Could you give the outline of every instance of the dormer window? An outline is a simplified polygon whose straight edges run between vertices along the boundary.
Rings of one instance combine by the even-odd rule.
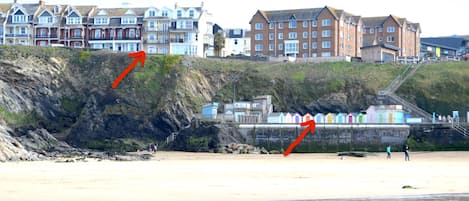
[[[191,18],[194,17],[194,10],[190,10],[189,13],[189,15]]]
[[[104,10],[100,10],[98,14],[98,15],[102,16],[103,15],[107,15],[107,12]]]
[[[109,24],[109,18],[97,17],[99,18],[95,18],[94,20],[94,24],[97,25],[105,25]]]
[[[25,13],[22,12],[22,10],[18,9],[14,15],[13,16],[12,23],[26,23],[27,18],[26,17]]]
[[[54,6],[54,14],[58,14],[60,11],[60,10],[59,6],[55,5],[57,6]]]
[[[150,18],[151,17],[155,17],[156,15],[156,11],[154,10],[150,10],[149,13]]]
[[[168,11],[167,10],[163,10],[162,12],[162,16],[165,17],[169,16],[168,15]]]
[[[48,24],[53,23],[53,18],[50,16],[46,16],[48,17],[39,17],[39,24]]]
[[[177,17],[182,17],[182,12],[183,11],[179,10],[177,12]]]
[[[121,24],[136,24],[136,18],[134,17],[126,17],[122,18]]]
[[[66,16],[66,24],[69,25],[76,24],[80,24],[82,23],[81,18],[76,12],[72,12],[67,18]]]

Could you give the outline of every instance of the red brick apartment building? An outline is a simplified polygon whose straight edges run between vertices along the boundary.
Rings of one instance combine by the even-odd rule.
[[[372,35],[363,34],[362,31],[369,31],[370,27],[381,27],[384,29],[390,26],[395,26],[394,31],[381,37],[390,36],[390,43],[401,49],[399,55],[406,56],[417,56],[419,52],[418,48],[420,29],[418,24],[408,22],[406,19],[391,17],[391,21],[387,18],[383,20],[381,24],[376,20],[365,20],[373,18],[363,18],[360,16],[351,14],[342,10],[326,6],[322,8],[317,8],[286,10],[263,11],[259,10],[255,13],[250,22],[251,26],[251,55],[278,56],[294,56],[300,58],[338,56],[342,56],[361,57],[361,53],[360,48],[366,44],[373,42]],[[367,43],[363,40],[367,38]]]

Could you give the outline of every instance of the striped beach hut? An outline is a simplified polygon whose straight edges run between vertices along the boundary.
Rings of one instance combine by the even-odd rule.
[[[316,113],[318,114],[314,115],[314,119],[316,123],[325,123],[325,119],[324,114],[320,113]]]
[[[292,123],[298,124],[302,122],[302,116],[300,114],[296,113],[293,115],[293,120],[294,122]]]
[[[346,123],[346,118],[347,114],[343,113],[338,113],[336,116],[336,121],[334,122],[339,123]]]
[[[312,120],[313,120],[313,116],[311,114],[307,113],[303,116],[302,122],[306,122]]]
[[[325,122],[329,124],[335,123],[335,119],[336,115],[335,113],[328,113],[325,117]]]

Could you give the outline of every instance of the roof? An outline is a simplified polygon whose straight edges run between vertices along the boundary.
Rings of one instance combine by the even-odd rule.
[[[96,17],[101,10],[105,11],[108,14],[105,16],[112,17],[133,16],[144,16],[145,11],[149,8],[97,8],[99,9],[95,9],[91,14],[91,17]],[[127,14],[125,13],[129,10],[130,10],[134,12],[136,14]]]
[[[26,11],[29,15],[34,15],[37,10],[38,10],[39,6],[39,4],[35,3],[37,4],[21,4],[21,5]]]
[[[4,13],[5,15],[9,9],[10,9],[12,4],[10,3],[1,3],[0,6],[0,11]]]
[[[292,16],[296,19],[299,20],[316,19],[319,14],[322,10],[324,8],[309,8],[305,9],[301,9],[283,10],[260,11],[259,12],[269,21],[289,21]]]
[[[413,23],[409,21],[405,18],[400,18],[396,16],[392,15],[387,16],[369,17],[366,17],[362,18],[364,27],[382,27],[385,21],[389,18],[391,18],[395,20],[399,25],[400,26],[404,26],[402,25],[406,24],[412,28],[414,30],[420,30],[420,24],[418,23]]]
[[[382,44],[372,45],[364,46],[359,49],[363,49],[368,48],[379,47],[384,48],[396,51],[399,51],[400,49],[401,48],[385,43],[380,43]]]
[[[424,43],[431,44],[439,46],[445,46],[454,49],[459,49],[465,46],[465,39],[461,37],[435,37],[431,38],[421,38],[421,42]]]

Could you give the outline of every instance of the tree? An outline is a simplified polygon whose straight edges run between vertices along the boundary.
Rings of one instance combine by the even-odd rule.
[[[225,38],[221,33],[217,32],[214,37],[214,46],[215,56],[221,56],[221,52],[225,45]]]

